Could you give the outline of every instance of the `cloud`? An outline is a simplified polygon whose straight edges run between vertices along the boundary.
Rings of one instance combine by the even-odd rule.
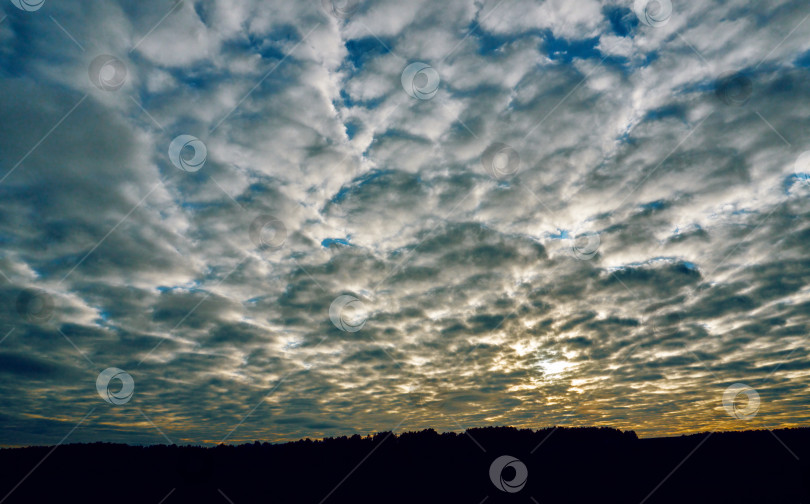
[[[448,430],[495,424],[536,427],[554,424],[593,424],[635,429],[645,436],[744,427],[723,413],[721,394],[729,384],[744,381],[757,389],[775,424],[762,415],[744,426],[792,426],[808,421],[799,399],[807,387],[807,186],[795,163],[810,139],[807,80],[807,6],[788,0],[766,8],[741,2],[677,4],[669,22],[657,29],[638,22],[629,2],[539,2],[531,6],[493,2],[364,2],[349,19],[334,19],[316,3],[202,1],[172,5],[155,1],[77,6],[53,3],[32,14],[7,7],[0,29],[1,112],[0,139],[0,299],[4,410],[12,427],[0,438],[2,444],[55,443],[90,410],[94,411],[72,439],[149,443],[166,441],[147,417],[175,442],[271,440],[426,427]],[[136,383],[132,401],[117,408],[98,400],[94,376],[111,365],[128,371]],[[193,135],[205,144],[208,158],[198,172],[178,171],[169,158],[169,145],[178,135]],[[422,61],[439,75],[439,89],[429,101],[407,95],[400,80],[405,66]],[[118,91],[101,90],[88,79],[89,62],[102,53],[119,58],[127,72]],[[330,321],[329,307],[339,295],[354,295],[369,312],[358,332],[342,331]],[[259,216],[271,216],[287,228],[280,247],[257,247],[250,226]],[[53,302],[53,316],[40,321],[16,307],[23,289],[41,289]],[[495,144],[520,158],[506,173],[482,155]],[[751,85],[716,93],[728,74]]]

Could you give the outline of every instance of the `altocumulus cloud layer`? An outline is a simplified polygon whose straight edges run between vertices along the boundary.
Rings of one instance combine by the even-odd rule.
[[[807,421],[808,345],[810,166],[800,155],[810,148],[810,5],[803,1],[675,1],[670,14],[653,9],[640,19],[630,1],[378,1],[330,12],[318,1],[199,0],[181,2],[49,2],[28,13],[6,1],[0,25],[0,153],[0,375],[1,444],[58,443],[82,418],[70,441],[108,440],[134,443],[281,440],[383,430],[454,430],[483,425],[608,425],[654,435],[721,429],[801,425]],[[758,415],[744,423],[725,413],[722,392],[738,381],[756,389],[762,401]],[[133,376],[132,400],[116,406],[101,400],[94,384],[100,372],[114,366]],[[181,134],[198,138],[206,154],[204,166],[181,170],[169,158],[169,144]],[[332,302],[341,295],[355,296],[366,310],[354,317],[342,331],[329,319]],[[188,146],[175,161],[192,162]]]

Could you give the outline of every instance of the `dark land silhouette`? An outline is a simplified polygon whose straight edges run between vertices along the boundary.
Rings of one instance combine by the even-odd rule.
[[[394,435],[390,433],[300,441],[281,444],[259,443],[220,446],[208,448],[176,445],[134,446],[104,443],[60,445],[7,497],[9,493],[54,447],[0,449],[0,499],[7,496],[3,504],[72,502],[91,503],[182,503],[412,503],[594,503],[810,503],[810,428],[698,434],[678,437],[639,439],[634,432],[603,428],[552,428],[536,431],[502,427],[472,429],[465,433],[437,433],[432,430]],[[524,488],[512,494],[499,490],[489,477],[490,464],[501,455],[510,455],[525,464],[528,475]],[[512,480],[516,470],[508,467],[502,473],[504,480]]]

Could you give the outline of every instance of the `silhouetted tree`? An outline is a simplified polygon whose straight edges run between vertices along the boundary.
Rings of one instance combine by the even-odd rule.
[[[74,502],[158,503],[169,494],[164,504],[226,502],[221,491],[235,504],[266,503],[375,502],[397,503],[462,502],[532,502],[530,496],[543,503],[585,502],[614,503],[640,502],[652,493],[645,503],[724,502],[746,503],[763,502],[810,503],[810,469],[810,429],[794,429],[735,433],[701,434],[671,438],[639,439],[634,432],[603,428],[550,428],[537,431],[507,427],[474,428],[464,433],[438,433],[431,429],[397,435],[387,432],[275,444],[257,441],[240,446],[222,445],[212,448],[158,445],[145,447],[100,443],[59,446],[3,503]],[[51,446],[0,450],[0,498],[6,495],[50,452]],[[511,455],[525,465],[528,475],[525,486],[515,493],[502,492],[490,479],[490,466],[500,455]],[[508,482],[517,474],[511,465],[501,474]]]

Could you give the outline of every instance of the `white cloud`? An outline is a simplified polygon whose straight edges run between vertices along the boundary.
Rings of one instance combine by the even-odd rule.
[[[695,2],[679,5],[665,27],[631,26],[628,38],[615,34],[605,13],[614,8],[631,21],[628,2],[380,3],[365,5],[348,21],[332,19],[316,3],[241,2],[186,3],[155,26],[169,8],[161,2],[54,7],[54,17],[85,48],[84,52],[44,15],[11,18],[1,25],[3,88],[0,179],[23,160],[0,185],[0,227],[3,315],[21,331],[0,348],[58,362],[64,377],[87,363],[69,345],[57,349],[43,336],[67,329],[94,362],[140,369],[137,391],[190,439],[217,439],[239,421],[233,411],[253,407],[279,378],[294,373],[238,432],[237,438],[314,436],[390,427],[407,414],[407,388],[418,383],[434,397],[467,393],[477,401],[454,406],[462,424],[562,422],[585,391],[637,408],[634,422],[610,412],[588,420],[657,434],[729,426],[696,406],[653,426],[662,388],[685,396],[718,385],[684,347],[700,349],[706,365],[723,377],[765,377],[758,365],[777,361],[786,341],[802,350],[791,356],[791,380],[806,380],[803,303],[807,289],[804,247],[807,191],[792,182],[794,160],[808,142],[806,72],[794,63],[807,49],[806,5],[790,1],[777,8]],[[42,377],[62,398],[21,397],[25,385],[13,379],[1,392],[24,415],[55,414],[68,402],[86,401],[74,382]],[[339,332],[328,319],[330,302],[345,292],[363,298],[373,314],[359,333]],[[209,158],[198,173],[179,172],[166,157],[169,142],[179,134],[193,134],[206,144]],[[415,60],[432,64],[442,79],[436,96],[427,102],[406,95],[399,80],[405,65]],[[116,55],[128,67],[127,82],[117,93],[98,90],[88,81],[87,66],[100,53]],[[54,294],[56,317],[45,324],[23,320],[14,305],[18,289],[34,286]],[[520,170],[514,179],[494,181],[481,162],[482,152],[497,141],[519,152]],[[747,70],[753,85],[745,106],[726,105],[715,96],[715,83],[724,72]],[[283,220],[288,235],[281,250],[258,250],[247,231],[260,214]],[[294,424],[268,426],[277,415],[341,418],[338,428],[303,432]],[[569,239],[585,231],[599,232],[599,248],[590,260],[578,260]],[[406,428],[458,429],[426,408]],[[656,351],[623,360],[631,342],[643,342]],[[175,400],[178,387],[193,390],[194,400]],[[201,410],[212,416],[204,427],[191,421]],[[787,411],[785,423],[803,421],[801,411]],[[549,33],[565,48],[552,55]]]

